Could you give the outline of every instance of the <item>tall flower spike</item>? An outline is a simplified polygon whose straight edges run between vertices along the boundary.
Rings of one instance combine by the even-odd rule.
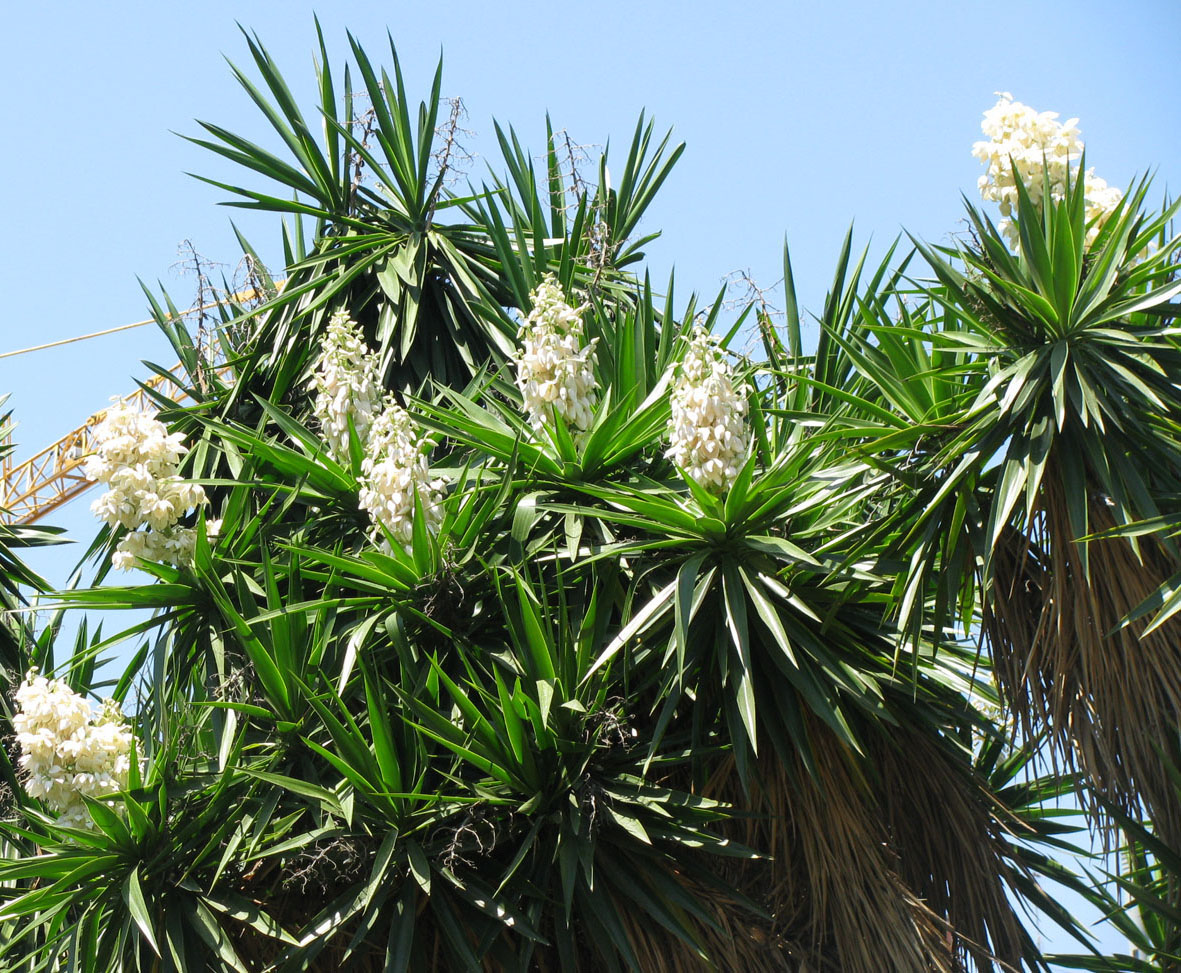
[[[134,531],[146,525],[148,532],[127,534],[111,557],[114,567],[126,570],[135,566],[137,558],[167,562],[179,567],[191,563],[196,533],[190,528],[178,526],[178,521],[186,512],[208,503],[202,486],[186,481],[176,473],[182,456],[187,451],[179,433],[169,434],[165,424],[117,399],[94,430],[96,449],[84,465],[88,479],[105,483],[111,489],[92,504],[92,511],[111,526],[122,526]]]
[[[418,436],[410,415],[395,403],[390,403],[372,425],[362,466],[362,480],[358,498],[360,507],[367,511],[375,524],[381,524],[404,546],[411,544],[416,494],[423,509],[428,528],[435,531],[442,517],[442,480],[432,481],[426,454],[428,444]]]
[[[1032,202],[1040,208],[1044,203],[1045,183],[1048,177],[1051,200],[1058,201],[1064,197],[1069,182],[1076,177],[1072,171],[1082,154],[1084,146],[1075,117],[1061,124],[1055,112],[1039,112],[1013,99],[1006,91],[994,107],[985,112],[981,127],[988,140],[975,142],[972,153],[988,167],[978,182],[983,200],[997,202],[1003,216],[999,226],[1012,248],[1018,245],[1019,233],[1014,220],[1018,197],[1016,182],[1020,178]],[[1083,178],[1086,220],[1089,226],[1086,242],[1088,246],[1093,242],[1106,219],[1122,199],[1122,193],[1088,169]]]
[[[386,396],[380,378],[376,357],[370,353],[362,338],[359,327],[346,312],[337,312],[330,319],[319,364],[311,383],[316,393],[313,410],[320,423],[331,455],[339,461],[347,460],[349,445],[349,418],[362,444],[367,440],[370,428],[384,409]]]
[[[533,307],[520,331],[522,346],[516,357],[516,383],[521,392],[531,425],[540,434],[550,421],[553,409],[575,431],[585,431],[591,425],[596,397],[594,376],[591,360],[598,338],[586,344],[583,323],[579,311],[566,303],[561,288],[551,274],[531,294]]]
[[[748,452],[745,418],[747,403],[742,386],[735,387],[732,371],[716,341],[708,332],[699,327],[694,330],[686,356],[682,362],[671,393],[671,414],[668,424],[670,447],[665,454],[704,488],[716,494],[724,493],[735,480]]]
[[[104,796],[127,788],[135,740],[117,703],[107,699],[96,714],[85,699],[60,680],[49,680],[32,669],[14,695],[19,709],[12,720],[22,754],[19,763],[25,774],[25,787],[30,795],[40,799],[48,810],[58,815],[58,823],[68,827],[91,828],[93,822],[82,798]]]

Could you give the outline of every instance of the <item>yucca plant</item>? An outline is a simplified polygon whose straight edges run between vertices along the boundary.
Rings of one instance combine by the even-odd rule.
[[[6,884],[6,899],[0,917],[6,932],[2,956],[5,969],[69,968],[145,970],[208,968],[246,969],[236,945],[248,931],[281,943],[295,940],[254,901],[232,890],[227,883],[210,889],[206,878],[226,868],[226,839],[236,825],[239,837],[254,827],[254,841],[236,847],[247,856],[256,844],[283,834],[288,821],[269,828],[271,808],[257,798],[255,783],[235,766],[197,768],[190,760],[183,781],[168,779],[178,770],[174,742],[171,756],[160,755],[142,780],[133,772],[130,790],[113,802],[89,802],[93,826],[85,830],[60,826],[52,816],[26,808],[22,826],[4,823],[7,838],[37,847],[38,853],[27,858],[13,856],[0,865],[0,880]]]
[[[1037,883],[1040,875],[1073,881],[1051,858],[1069,839],[1046,805],[1074,780],[1025,774],[1034,744],[1016,747],[990,715],[989,666],[969,644],[983,586],[969,578],[998,491],[985,454],[965,459],[968,428],[984,423],[984,377],[992,364],[953,319],[947,281],[908,304],[898,299],[908,258],[867,269],[846,241],[822,316],[819,348],[806,354],[789,266],[786,334],[759,310],[681,304],[629,269],[643,257],[636,224],[678,155],[640,119],[619,183],[565,184],[551,131],[541,178],[512,130],[497,129],[508,176],[458,197],[433,158],[440,78],[413,120],[396,59],[389,78],[352,42],[369,107],[360,114],[346,71],[339,105],[321,38],[319,139],[258,40],[247,40],[267,93],[237,73],[295,160],[289,163],[212,124],[202,144],[299,194],[296,201],[227,185],[246,205],[316,219],[311,237],[288,233],[286,285],[259,305],[226,308],[211,370],[165,294],[152,305],[189,375],[194,406],[160,404],[165,426],[145,428],[168,472],[202,484],[193,508],[139,519],[187,548],[169,559],[140,559],[148,579],[108,584],[111,556],[150,549],[129,515],[97,535],[95,585],[56,594],[59,607],[152,610],[125,632],[88,639],[67,671],[88,690],[93,659],[121,640],[137,646],[114,695],[137,702],[127,785],[84,803],[83,826],[66,828],[39,787],[26,787],[0,872],[5,961],[14,969],[453,970],[665,970],[977,971],[1045,968],[1019,909],[1029,903],[1083,935]],[[731,352],[732,339],[753,324],[763,336],[765,361]],[[1163,271],[1161,254],[1144,259],[1134,289]],[[933,492],[938,502],[925,520],[914,505]]]
[[[1181,470],[1174,426],[1180,403],[1173,377],[1181,363],[1173,325],[1177,242],[1164,235],[1176,207],[1146,213],[1147,181],[1140,182],[1114,212],[1088,247],[1082,170],[1060,200],[1036,207],[1018,182],[1020,245],[1014,254],[991,221],[969,205],[973,241],[946,252],[919,246],[940,282],[933,294],[947,310],[943,325],[930,340],[937,346],[969,351],[977,390],[956,422],[953,435],[932,452],[931,512],[919,519],[938,535],[947,535],[952,498],[972,494],[979,519],[959,515],[964,560],[982,559],[983,629],[1004,696],[1030,737],[1049,730],[1059,756],[1084,770],[1095,790],[1134,815],[1143,807],[1163,832],[1181,840],[1180,821],[1154,746],[1175,750],[1181,685],[1177,681],[1176,637],[1167,619],[1154,625],[1137,610],[1177,568],[1174,544],[1162,535],[1112,530],[1159,517],[1171,508]],[[925,564],[941,556],[928,546]]]
[[[226,400],[249,411],[248,389],[281,399],[306,368],[330,313],[343,307],[359,321],[377,350],[388,386],[414,390],[427,379],[459,388],[486,363],[501,363],[513,350],[514,326],[504,308],[521,307],[531,286],[531,267],[559,263],[608,288],[620,268],[644,256],[632,232],[683,148],[667,153],[668,137],[652,149],[653,127],[640,118],[618,187],[608,185],[606,153],[598,163],[600,182],[592,195],[579,180],[580,193],[566,185],[552,131],[543,185],[514,133],[498,132],[509,176],[458,196],[450,189],[449,148],[454,132],[440,134],[441,63],[436,71],[430,93],[413,114],[392,40],[393,77],[377,69],[353,37],[349,44],[363,87],[353,88],[353,70],[346,64],[339,93],[321,34],[317,118],[309,124],[259,39],[248,35],[247,44],[264,84],[261,89],[236,67],[234,73],[291,155],[290,162],[215,124],[202,123],[209,137],[192,141],[278,184],[285,195],[210,181],[238,197],[231,205],[292,215],[292,232],[285,232],[287,279],[282,293],[248,314],[260,320],[247,346],[236,349],[236,381]],[[313,243],[304,243],[303,217],[314,220]]]

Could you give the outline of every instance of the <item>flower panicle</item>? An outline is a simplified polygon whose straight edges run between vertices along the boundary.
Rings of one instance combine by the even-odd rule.
[[[167,562],[179,567],[191,564],[195,542],[195,530],[177,525],[183,515],[208,503],[203,487],[178,476],[179,463],[187,451],[180,433],[168,433],[167,427],[152,415],[140,411],[117,399],[93,430],[96,448],[83,467],[88,480],[105,483],[110,489],[91,505],[92,511],[109,525],[132,531],[122,539],[111,559],[114,567],[125,570],[134,567],[138,558]]]
[[[311,383],[316,394],[313,408],[332,456],[339,461],[346,461],[349,454],[350,419],[359,440],[363,443],[367,440],[371,426],[386,407],[388,397],[382,384],[377,360],[365,344],[359,327],[347,312],[341,311],[332,315],[325,334],[323,350]]]
[[[981,128],[987,139],[975,142],[971,153],[987,166],[985,174],[979,177],[978,186],[983,200],[997,203],[1002,216],[999,226],[1012,248],[1018,247],[1019,233],[1015,220],[1019,192],[1016,184],[1020,180],[1034,205],[1040,209],[1044,206],[1047,183],[1051,202],[1063,199],[1072,180],[1076,178],[1077,166],[1084,149],[1076,117],[1059,123],[1057,112],[1041,112],[1013,99],[1011,94],[1000,91],[998,103],[985,112]],[[1083,175],[1084,209],[1088,226],[1086,245],[1093,243],[1107,218],[1123,198],[1122,192],[1088,170]]]
[[[127,788],[132,760],[137,759],[134,735],[116,700],[104,700],[97,711],[60,679],[48,679],[32,668],[14,694],[18,709],[13,720],[27,792],[57,816],[59,825],[86,829],[94,826],[83,798],[100,798]]]
[[[667,426],[670,446],[665,455],[685,471],[701,486],[716,494],[722,494],[732,485],[748,454],[748,435],[746,425],[747,403],[744,384],[736,383],[732,370],[716,340],[704,328],[696,327],[689,339],[689,347],[674,380],[670,399],[671,413]]]
[[[429,443],[420,437],[410,414],[391,401],[373,423],[362,467],[362,479],[358,499],[359,505],[369,513],[375,525],[381,524],[405,547],[412,542],[416,495],[423,509],[428,529],[436,531],[442,519],[443,480],[432,479],[427,454]]]
[[[520,329],[521,348],[515,357],[516,380],[531,427],[540,435],[552,420],[553,412],[577,432],[585,432],[592,423],[597,396],[593,367],[593,357],[598,338],[586,342],[581,308],[575,308],[566,302],[561,287],[551,274],[531,293],[532,308]]]

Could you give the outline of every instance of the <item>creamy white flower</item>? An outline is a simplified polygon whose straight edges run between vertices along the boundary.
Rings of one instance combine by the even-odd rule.
[[[164,424],[118,400],[94,429],[96,450],[87,460],[85,471],[88,478],[107,484],[111,488],[91,505],[92,511],[111,526],[121,526],[133,531],[146,524],[148,533],[130,533],[121,542],[112,558],[113,566],[125,570],[134,567],[136,557],[167,561],[179,567],[191,563],[191,547],[187,549],[187,556],[160,556],[165,552],[177,552],[182,549],[167,543],[176,536],[183,536],[187,529],[174,526],[185,513],[208,502],[202,487],[184,480],[175,472],[186,450],[180,433],[169,434]]]
[[[415,496],[422,507],[428,528],[435,531],[442,518],[442,480],[432,480],[426,453],[430,444],[419,436],[410,415],[392,401],[372,425],[362,465],[362,478],[358,499],[360,507],[368,512],[374,523],[384,525],[401,544],[408,545],[412,542]]]
[[[1075,117],[1060,124],[1056,112],[1039,112],[1013,99],[1006,91],[994,107],[985,112],[981,128],[988,140],[974,143],[972,153],[988,167],[978,184],[983,200],[997,202],[1003,217],[999,226],[1012,247],[1018,246],[1019,233],[1014,221],[1018,199],[1017,181],[1019,177],[1033,204],[1040,208],[1044,202],[1047,181],[1051,200],[1058,201],[1065,196],[1067,186],[1077,179],[1077,163],[1084,149]],[[1086,217],[1088,223],[1087,246],[1093,242],[1106,219],[1122,199],[1122,193],[1093,174],[1093,169],[1088,169],[1083,176]]]
[[[531,294],[533,307],[520,331],[522,346],[516,357],[516,383],[522,394],[532,428],[539,433],[550,423],[553,410],[575,431],[585,431],[591,425],[596,397],[592,360],[597,338],[586,344],[583,324],[579,311],[567,304],[560,287],[551,274]]]
[[[387,399],[380,378],[377,360],[364,343],[359,327],[346,312],[337,312],[330,319],[317,369],[312,380],[312,386],[316,392],[313,408],[332,456],[340,462],[348,459],[350,417],[361,444],[367,440],[371,426],[384,409]]]
[[[668,431],[670,443],[666,456],[683,469],[700,485],[714,493],[724,493],[733,482],[746,459],[748,450],[745,419],[747,404],[743,386],[735,387],[732,371],[715,339],[702,328],[696,328],[690,340],[690,346],[673,383]]]
[[[12,720],[22,754],[19,763],[25,775],[25,789],[57,815],[60,824],[75,827],[92,827],[92,822],[82,797],[102,797],[126,788],[135,751],[133,735],[116,701],[105,700],[96,714],[84,698],[70,689],[62,680],[48,679],[32,669],[14,695],[19,709]]]

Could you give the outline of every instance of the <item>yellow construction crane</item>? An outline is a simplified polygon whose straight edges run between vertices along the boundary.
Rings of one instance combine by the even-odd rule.
[[[14,462],[11,452],[5,454],[0,464],[0,475],[3,481],[0,493],[0,518],[11,524],[31,524],[88,490],[94,484],[81,472],[86,458],[94,449],[93,431],[107,413],[105,408],[88,417],[82,424],[30,458],[19,463]],[[178,362],[168,376],[156,375],[142,384],[178,403],[188,396],[179,379],[183,366]],[[94,333],[6,353],[0,357],[9,357],[109,334],[153,323],[146,320]],[[223,300],[192,308],[184,314],[206,311],[226,303],[244,304],[259,297],[258,292],[252,289],[231,295]],[[120,400],[145,411],[155,407],[148,393],[141,387]],[[281,289],[285,281],[277,281],[276,288]],[[217,370],[222,374],[227,369],[223,366]]]

